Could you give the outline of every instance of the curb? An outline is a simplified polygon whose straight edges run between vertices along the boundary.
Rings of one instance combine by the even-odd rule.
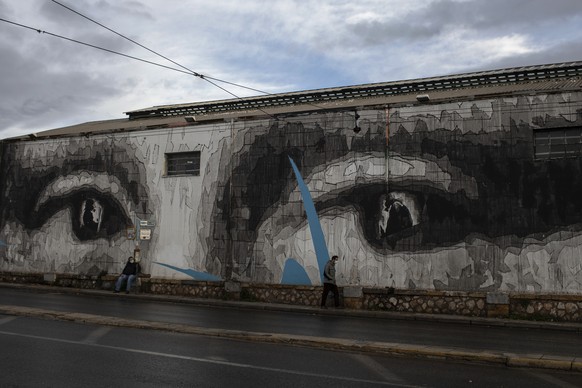
[[[394,356],[426,358],[499,364],[511,367],[523,367],[582,372],[582,358],[529,354],[514,354],[491,351],[475,351],[443,347],[342,339],[299,335],[266,333],[196,327],[188,325],[143,321],[81,313],[73,313],[42,309],[17,306],[0,305],[0,314],[49,319],[79,323],[164,331],[207,336],[230,339],[290,345],[322,349],[372,353]]]

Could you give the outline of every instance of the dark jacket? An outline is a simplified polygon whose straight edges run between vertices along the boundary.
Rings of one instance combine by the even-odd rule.
[[[137,275],[139,271],[139,264],[134,262],[127,262],[124,268],[122,273],[126,275]]]

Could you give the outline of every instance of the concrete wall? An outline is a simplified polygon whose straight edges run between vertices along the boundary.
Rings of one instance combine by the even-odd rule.
[[[84,137],[25,141],[5,144],[1,174],[0,271],[84,274],[118,273],[136,245],[140,245],[143,271],[158,279],[182,279],[270,284],[320,285],[322,268],[329,255],[338,254],[337,275],[339,285],[414,290],[495,292],[582,293],[581,229],[582,211],[582,157],[535,161],[533,136],[536,129],[582,126],[581,94],[558,94],[379,109],[360,109],[357,122],[353,111],[303,114],[279,120],[246,121]],[[201,150],[201,176],[165,177],[165,152]],[[153,238],[144,241],[128,239],[127,228],[140,228],[140,221],[147,221]],[[91,214],[94,225],[79,221]]]

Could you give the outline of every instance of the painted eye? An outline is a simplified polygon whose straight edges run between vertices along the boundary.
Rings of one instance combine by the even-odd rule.
[[[399,188],[389,192],[385,184],[371,184],[367,185],[358,185],[336,194],[336,198],[322,201],[316,205],[319,215],[339,214],[349,208],[356,210],[359,227],[365,239],[370,246],[381,253],[388,251],[409,251],[419,249],[427,249],[433,246],[452,244],[462,240],[470,233],[484,231],[487,227],[487,217],[480,215],[482,211],[462,194],[449,194],[433,188],[416,186],[420,191],[409,191]]]
[[[49,219],[54,214],[64,208],[69,208],[71,212],[71,223],[74,234],[81,241],[95,240],[101,238],[109,239],[119,233],[132,224],[130,219],[117,199],[111,195],[106,193],[102,193],[97,190],[89,188],[83,188],[67,195],[51,198],[41,207],[37,213],[38,218],[37,223],[41,225]]]
[[[129,219],[116,199],[112,196],[92,191],[83,191],[73,196],[71,204],[73,212],[72,219],[72,223],[75,234],[81,241],[98,239],[99,238],[109,238],[122,231],[131,224]]]

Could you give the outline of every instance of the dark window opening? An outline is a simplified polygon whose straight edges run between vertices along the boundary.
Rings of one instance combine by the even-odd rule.
[[[167,172],[166,176],[185,175],[189,175],[200,176],[200,151],[193,151],[191,152],[167,153],[166,156]]]
[[[570,127],[568,128],[555,128],[538,130],[534,131],[534,155],[536,160],[565,158],[572,157],[578,157],[582,155],[582,127]]]

